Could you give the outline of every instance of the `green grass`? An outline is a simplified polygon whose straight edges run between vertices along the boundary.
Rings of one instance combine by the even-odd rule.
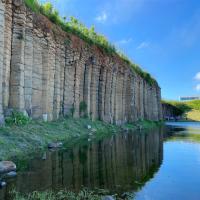
[[[200,110],[197,110],[193,109],[191,110],[187,112],[186,112],[185,116],[186,114],[187,119],[191,120],[192,121],[200,121]]]
[[[67,141],[72,139],[81,137],[87,135],[92,131],[86,128],[86,125],[91,125],[93,130],[95,130],[97,135],[102,135],[102,133],[107,134],[114,133],[119,131],[119,127],[112,125],[99,121],[92,122],[91,120],[85,118],[77,119],[69,118],[67,119],[62,119],[53,122],[49,122],[31,121],[27,124],[19,126],[15,125],[8,125],[0,128],[0,142],[1,146],[0,155],[0,160],[7,159],[10,157],[17,156],[17,157],[24,156],[24,152],[28,153],[29,152],[31,153],[42,149],[46,147],[49,142],[56,141]]]
[[[159,122],[147,120],[139,120],[139,121],[129,124],[130,123],[122,125],[122,128],[125,129],[133,129],[131,130],[138,129],[146,129],[153,128],[157,126],[162,124],[162,121],[157,121]]]
[[[130,66],[132,70],[138,74],[147,81],[150,85],[155,84],[157,84],[156,79],[152,78],[150,74],[144,71],[136,64],[132,63],[132,61],[122,53],[117,50],[115,46],[108,41],[104,35],[98,34],[95,30],[94,25],[90,28],[88,28],[82,23],[77,19],[74,17],[60,17],[58,11],[54,8],[50,2],[42,4],[37,0],[24,0],[26,6],[36,13],[41,14],[45,16],[52,22],[57,25],[61,27],[63,31],[77,35],[78,37],[82,39],[90,45],[95,45],[105,52],[106,54],[113,55],[117,55],[126,63]],[[66,44],[70,43],[69,39],[66,39]]]
[[[27,195],[23,195],[14,191],[11,193],[13,197],[12,199],[15,200],[102,200],[103,196],[109,195],[109,191],[100,189],[95,190],[97,191],[92,191],[85,189],[83,189],[77,193],[71,191],[63,190],[57,192],[49,191],[40,192],[36,191],[32,193]],[[125,200],[133,199],[134,195],[135,194],[127,193],[125,198],[123,198]],[[120,196],[114,195],[116,200],[122,200],[123,199],[119,197]]]
[[[35,155],[34,153],[42,152],[43,150],[47,148],[48,143],[52,142],[61,141],[65,142],[67,149],[72,147],[83,138],[85,143],[85,138],[92,134],[92,140],[99,140],[107,136],[113,135],[118,133],[124,129],[150,128],[155,126],[159,123],[155,122],[145,121],[140,121],[136,123],[121,126],[121,127],[100,121],[92,121],[87,118],[82,118],[76,119],[69,117],[69,118],[57,120],[52,122],[30,121],[24,124],[13,123],[0,128],[0,143],[1,147],[0,154],[0,160],[11,159],[16,162],[19,162],[20,168],[23,168],[23,162],[26,162],[27,158]],[[92,128],[88,130],[87,125],[91,125]],[[21,118],[18,119],[21,120]]]
[[[68,191],[63,190],[56,193],[56,192],[49,191],[41,192],[33,192],[33,193],[28,195],[24,195],[14,192],[13,193],[13,200],[65,200],[63,199],[70,200],[101,200],[103,196],[94,194],[94,192],[91,192],[87,190],[83,190],[76,194],[76,193]]]

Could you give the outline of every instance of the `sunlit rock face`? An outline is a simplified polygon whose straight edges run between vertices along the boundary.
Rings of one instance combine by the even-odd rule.
[[[85,102],[87,106],[84,114],[94,119],[100,119],[110,123],[122,124],[122,123],[135,121],[139,119],[159,120],[162,116],[161,112],[160,93],[160,89],[157,83],[151,85],[137,74],[132,71],[128,65],[116,56],[108,56],[100,49],[94,46],[89,45],[76,36],[63,32],[59,27],[51,23],[46,17],[32,13],[25,7],[21,0],[1,0],[0,3],[0,102],[0,116],[2,121],[7,109],[12,108],[20,111],[24,111],[34,118],[41,118],[46,115],[47,120],[57,119],[60,116],[73,114],[76,118],[83,114],[80,109],[80,103]]]

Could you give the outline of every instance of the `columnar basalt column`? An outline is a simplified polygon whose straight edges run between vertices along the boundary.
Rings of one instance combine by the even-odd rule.
[[[139,83],[140,85],[139,81],[139,77],[135,74],[134,73],[134,78],[133,87],[135,88],[134,91],[134,110],[135,120],[137,121],[139,118],[139,104],[140,100],[139,89]]]
[[[116,91],[117,91],[116,89],[118,86],[117,78],[118,74],[118,67],[115,63],[112,67],[112,72],[111,87],[110,102],[110,113],[112,121],[113,122],[111,123],[116,122],[117,118],[117,108],[118,104],[117,106]]]
[[[61,55],[61,49],[60,45],[58,45],[56,46],[55,55],[55,68],[54,85],[54,89],[53,106],[53,119],[58,119],[60,114],[60,110],[61,94],[61,87],[60,89],[61,83],[61,75],[60,77],[61,71],[61,59],[62,59],[60,55]]]
[[[76,65],[74,61],[74,54],[72,50],[70,49],[66,49],[66,58],[65,73],[64,90],[64,115],[70,115],[74,113],[74,101],[75,95],[74,97],[75,91],[74,92],[75,85],[75,73]]]
[[[92,66],[90,62],[91,61],[87,61],[85,65],[84,72],[85,70],[84,75],[84,80],[83,95],[83,99],[87,106],[87,115],[89,118],[90,114],[90,92],[91,78]]]
[[[123,79],[121,70],[122,69],[118,70],[117,78],[116,82],[117,82],[116,88],[116,92],[114,93],[116,93],[115,98],[116,98],[115,102],[116,100],[115,116],[115,123],[119,125],[122,124],[122,95],[123,83]]]
[[[153,87],[152,90],[152,97],[153,111],[152,116],[154,121],[157,121],[158,119],[158,105],[157,96],[157,92],[155,87]]]
[[[106,122],[112,123],[113,121],[110,111],[111,107],[110,108],[111,104],[110,100],[111,90],[111,86],[112,74],[111,67],[108,67],[106,71],[106,76],[105,91],[105,98],[104,103],[105,101],[104,110],[104,116],[105,116],[104,118]]]
[[[134,79],[135,79],[133,74],[131,74],[130,79],[130,121],[134,121],[136,120],[135,105],[135,90]]]
[[[131,120],[131,79],[129,71],[127,71],[126,74],[127,78],[126,76],[126,80],[125,95],[125,100],[124,102],[125,106],[124,104],[125,108],[125,120],[126,122],[130,122]]]
[[[25,31],[25,44],[24,51],[25,49],[24,60],[24,94],[25,108],[30,117],[31,115],[32,117],[32,80],[33,62],[33,28],[32,17],[33,17],[31,13],[29,13],[27,17],[26,25],[27,24]]]
[[[54,99],[55,79],[56,63],[56,45],[54,40],[50,39],[49,42],[49,53],[48,58],[49,56],[48,63],[48,70],[49,68],[48,77],[47,94],[48,94],[47,103],[48,109],[47,111],[48,115],[48,119],[50,122],[53,118]]]
[[[162,106],[161,101],[161,90],[159,86],[157,84],[157,88],[156,91],[157,89],[156,93],[157,91],[157,96],[158,110],[158,120],[163,120]]]
[[[87,106],[86,102],[84,100],[84,95],[85,79],[85,73],[86,67],[85,62],[87,59],[85,56],[84,58],[82,53],[80,56],[80,60],[79,64],[81,68],[79,78],[80,78],[79,83],[79,99],[78,106],[79,111],[78,115],[79,117],[88,116],[87,114],[87,110],[84,108],[87,108],[83,105],[86,105]]]
[[[34,36],[33,41],[33,59],[32,78],[32,114],[33,118],[38,118],[42,116],[42,94],[43,90],[42,86],[43,82],[42,80],[43,68],[42,63],[43,65],[43,61],[42,57],[43,53],[43,47],[45,43],[45,42],[44,38],[43,41],[38,35],[41,34],[38,30],[37,33],[35,32],[36,35]]]
[[[26,14],[25,10],[26,10],[25,6],[19,1],[14,1],[13,14],[13,19],[12,32],[13,30],[12,39],[11,67],[10,80],[10,101],[9,106],[12,108],[17,109],[21,111],[23,111],[25,107],[24,100],[24,68],[25,38],[25,32],[26,18]]]
[[[83,76],[84,72],[84,66],[83,62],[81,62],[80,58],[80,54],[76,53],[75,57],[73,58],[76,60],[75,63],[75,67],[74,84],[74,110],[75,108],[74,113],[74,117],[77,117],[78,119],[80,112],[80,102],[83,100],[81,99],[82,93],[83,83],[82,83],[84,75]]]
[[[60,105],[60,113],[63,117],[64,115],[64,88],[65,72],[65,46],[63,43],[61,47],[60,58],[60,103],[59,101]]]
[[[50,114],[49,111],[49,104],[48,106],[49,100],[49,76],[50,70],[49,55],[50,57],[49,48],[50,48],[49,45],[50,38],[47,38],[43,44],[42,59],[42,112],[44,120],[48,120]]]
[[[0,94],[2,94],[2,90],[3,74],[3,64],[4,48],[4,23],[5,21],[4,16],[5,6],[4,2],[1,1],[3,0],[0,0]],[[2,124],[4,120],[3,114],[2,95],[0,95],[0,124]]]
[[[9,89],[10,73],[10,69],[11,51],[12,31],[12,0],[6,0],[5,3],[5,11],[4,16],[5,20],[4,33],[4,47],[3,66],[3,78],[2,89],[3,105],[4,111],[7,107],[8,109],[9,99]]]
[[[122,103],[122,117],[123,123],[124,123],[128,122],[129,118],[128,107],[128,105],[130,105],[129,97],[130,91],[129,82],[130,84],[129,79],[129,71],[127,69],[125,70],[124,71],[123,84]]]
[[[140,107],[139,105],[140,109],[139,107],[140,113],[139,119],[140,117],[140,119],[144,119],[144,85],[143,80],[140,76],[140,82],[139,91],[140,99],[139,103]]]
[[[98,94],[99,98],[98,111],[99,112],[98,116],[99,114],[99,119],[104,121],[104,114],[105,98],[105,91],[106,75],[106,71],[105,66],[101,66],[100,71],[99,83],[99,87],[98,92],[99,90],[99,96]]]
[[[91,119],[94,120],[98,118],[98,99],[99,101],[98,94],[99,77],[100,69],[100,67],[97,62],[96,64],[94,61],[94,64],[92,66],[92,74],[91,78],[90,93],[91,91],[90,98],[90,105]]]

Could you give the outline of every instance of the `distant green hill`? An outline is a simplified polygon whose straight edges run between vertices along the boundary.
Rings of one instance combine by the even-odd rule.
[[[200,121],[200,100],[196,100],[184,102],[174,101],[168,101],[164,100],[161,102],[165,103],[175,106],[178,110],[179,108],[180,113],[186,117],[187,117],[188,120],[199,121]]]

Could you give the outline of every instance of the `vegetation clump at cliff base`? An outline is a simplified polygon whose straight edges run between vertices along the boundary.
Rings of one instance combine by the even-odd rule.
[[[126,63],[130,66],[132,70],[138,74],[143,78],[151,85],[157,83],[155,79],[151,77],[152,76],[148,73],[142,70],[138,65],[131,62],[129,58],[117,50],[115,46],[108,41],[105,36],[96,33],[95,28],[93,25],[91,28],[87,28],[84,24],[74,17],[70,17],[70,19],[67,19],[67,17],[62,17],[60,16],[58,11],[54,8],[50,2],[42,4],[37,0],[24,0],[25,4],[29,8],[34,12],[45,16],[52,22],[57,25],[61,27],[63,31],[76,35],[80,38],[86,42],[91,45],[95,45],[101,49],[106,53],[110,55],[117,55]]]

